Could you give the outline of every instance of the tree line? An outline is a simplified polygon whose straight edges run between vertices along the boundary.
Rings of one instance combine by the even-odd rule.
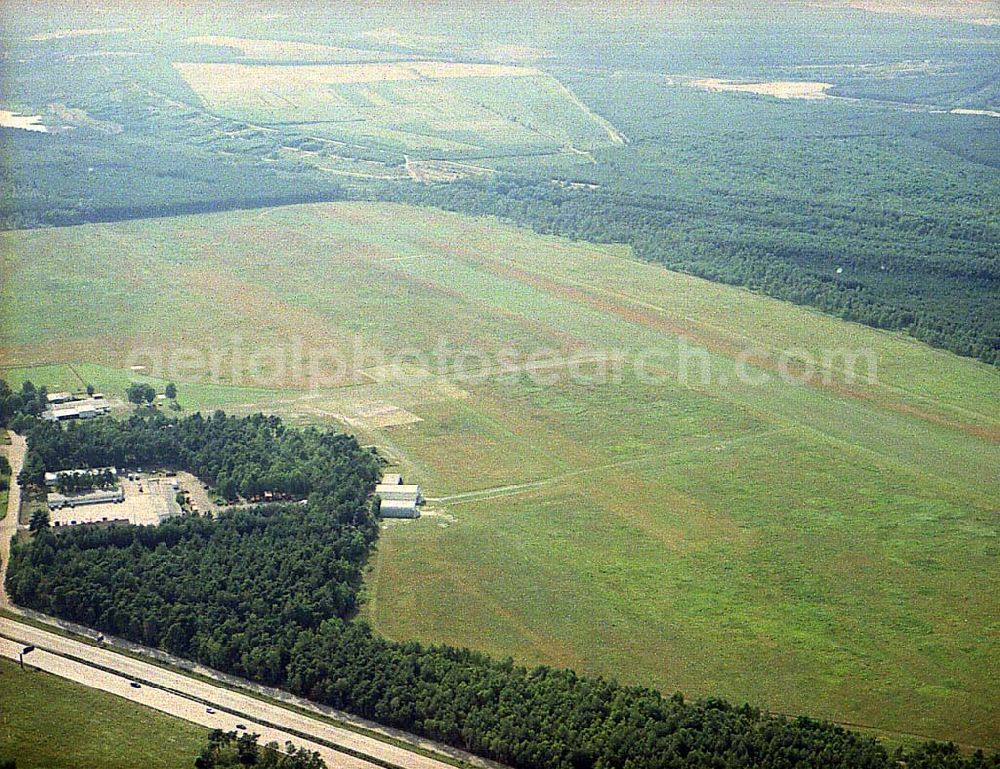
[[[214,518],[175,518],[153,527],[39,529],[35,536],[14,546],[6,585],[15,603],[179,654],[215,668],[270,685],[524,769],[672,769],[676,767],[825,767],[851,769],[897,769],[901,760],[910,769],[998,769],[999,757],[963,756],[954,746],[931,743],[912,750],[889,753],[876,739],[809,718],[786,719],[715,699],[696,701],[549,667],[526,668],[465,649],[386,640],[354,617],[361,598],[363,568],[379,533],[369,499],[378,471],[378,459],[345,436],[318,430],[294,430],[272,417],[229,417],[220,413],[172,420],[157,414],[135,415],[130,420],[85,422],[66,429],[32,423],[28,433],[30,452],[53,469],[88,462],[125,465],[171,458],[177,467],[218,477],[252,466],[263,472],[286,466],[301,473],[310,493],[307,505],[289,503],[231,509]]]
[[[789,202],[764,195],[753,199],[719,192],[709,198],[700,190],[660,193],[651,179],[647,185],[598,170],[590,181],[597,189],[575,189],[528,176],[462,180],[448,184],[382,184],[358,197],[426,205],[471,215],[495,215],[544,234],[554,234],[591,242],[629,244],[640,258],[713,281],[746,287],[796,304],[809,305],[841,318],[883,329],[901,331],[931,345],[1000,366],[1000,316],[994,311],[1000,298],[1000,270],[995,233],[975,223],[940,222],[930,216],[901,218],[888,212],[826,202],[789,209]]]
[[[326,769],[326,765],[318,753],[295,747],[290,741],[282,748],[275,742],[260,746],[258,735],[214,730],[210,734],[206,745],[194,762],[195,769],[239,769],[255,767],[259,769]]]
[[[255,497],[266,491],[301,498],[314,491],[331,490],[344,497],[360,494],[378,475],[378,459],[370,452],[362,451],[353,437],[307,428],[303,430],[288,429],[279,418],[260,414],[238,419],[218,411],[206,417],[199,412],[180,419],[155,412],[135,413],[125,420],[106,419],[68,422],[65,426],[20,415],[14,420],[28,438],[29,449],[19,478],[24,486],[42,488],[45,473],[78,468],[160,466],[188,470],[209,484],[228,500]]]
[[[26,418],[41,416],[48,404],[48,398],[47,387],[36,387],[31,381],[24,381],[20,389],[13,390],[5,380],[0,379],[0,428],[12,427],[20,433],[18,428]]]

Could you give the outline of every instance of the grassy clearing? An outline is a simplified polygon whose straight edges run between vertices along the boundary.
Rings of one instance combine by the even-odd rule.
[[[335,204],[3,234],[4,283],[0,313],[0,365],[9,377],[69,388],[84,379],[119,397],[131,379],[129,343],[160,352],[162,365],[147,364],[155,385],[176,379],[183,408],[274,411],[301,422],[336,422],[390,404],[420,417],[421,422],[384,428],[363,421],[351,429],[392,457],[435,498],[422,521],[386,526],[369,576],[367,618],[389,637],[465,644],[524,662],[557,664],[698,696],[719,695],[772,708],[979,745],[997,745],[995,699],[987,683],[1000,655],[991,623],[999,590],[996,510],[1000,501],[1000,378],[992,368],[899,337],[630,260],[628,251],[538,236],[500,223],[400,206]],[[525,376],[461,377],[455,371],[481,372],[512,350],[521,362],[540,349],[561,357],[621,352],[629,362],[612,382],[573,380],[566,365],[545,369],[563,375],[541,382]],[[827,350],[872,351],[878,377],[845,382],[842,358],[833,357],[830,381],[794,386],[779,376],[776,364],[786,349],[822,361]],[[316,385],[292,370],[259,377],[248,361],[256,351],[291,351],[319,349],[346,364]],[[130,302],[117,300],[114,287],[124,277],[99,269],[109,250],[144,269],[128,274]],[[751,383],[738,376],[740,353],[749,347]],[[641,352],[654,378],[641,377],[633,363]],[[109,328],[123,335],[108,347],[100,341]],[[404,348],[407,367],[387,365]],[[169,356],[185,349],[183,372]],[[576,367],[579,375],[599,372],[592,363]],[[56,264],[66,281],[48,279]]]
[[[20,769],[90,769],[97,766],[113,769],[129,769],[139,766],[155,769],[186,769],[191,766],[207,736],[206,729],[127,701],[36,670],[21,671],[15,662],[3,658],[0,664],[0,759],[15,758]]]

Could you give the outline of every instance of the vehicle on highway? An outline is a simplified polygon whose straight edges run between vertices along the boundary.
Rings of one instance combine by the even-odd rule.
[[[236,724],[236,727],[234,727],[238,730],[246,730],[246,726],[242,724]]]
[[[216,712],[213,708],[209,707],[206,708],[206,713],[210,714],[214,714]]]
[[[136,689],[141,688],[141,685],[137,682],[133,681],[129,683],[131,687]]]

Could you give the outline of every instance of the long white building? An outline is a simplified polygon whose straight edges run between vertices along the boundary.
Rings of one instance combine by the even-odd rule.
[[[382,477],[382,483],[377,485],[374,492],[380,499],[380,509],[379,513],[381,518],[403,518],[414,519],[420,516],[419,506],[423,501],[419,485],[402,483],[402,477],[397,474],[388,474]]]

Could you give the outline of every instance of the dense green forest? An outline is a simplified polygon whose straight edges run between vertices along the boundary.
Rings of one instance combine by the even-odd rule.
[[[217,412],[205,418],[199,412],[182,419],[172,419],[157,412],[135,414],[126,421],[73,422],[66,426],[29,418],[14,421],[14,426],[28,435],[29,451],[19,478],[23,485],[42,488],[45,472],[88,467],[132,467],[149,465],[173,467],[190,471],[216,488],[226,499],[251,498],[267,491],[301,498],[313,492],[334,493],[341,499],[363,500],[378,475],[379,462],[372,453],[359,448],[353,437],[313,429],[289,430],[278,417],[259,415],[240,419]]]
[[[0,379],[0,427],[9,427],[17,420],[19,424],[28,417],[39,417],[48,406],[46,387],[36,388],[31,381],[24,381],[19,390],[13,390],[4,379]]]
[[[126,421],[83,422],[66,429],[17,416],[41,471],[77,465],[133,464],[168,461],[217,480],[256,465],[263,476],[280,466],[305,478],[310,501],[231,509],[214,518],[180,517],[154,527],[42,529],[13,548],[7,586],[15,603],[180,654],[222,670],[281,687],[314,700],[496,759],[518,768],[799,767],[890,768],[903,758],[909,767],[999,767],[1000,758],[962,757],[953,746],[928,745],[904,755],[890,755],[877,741],[828,723],[773,717],[749,706],[736,707],[722,701],[688,702],[682,697],[545,667],[529,669],[463,649],[387,641],[351,618],[357,608],[363,568],[379,531],[367,499],[378,469],[375,458],[349,438],[315,430],[297,431],[267,417],[194,416],[181,420],[139,413]]]

